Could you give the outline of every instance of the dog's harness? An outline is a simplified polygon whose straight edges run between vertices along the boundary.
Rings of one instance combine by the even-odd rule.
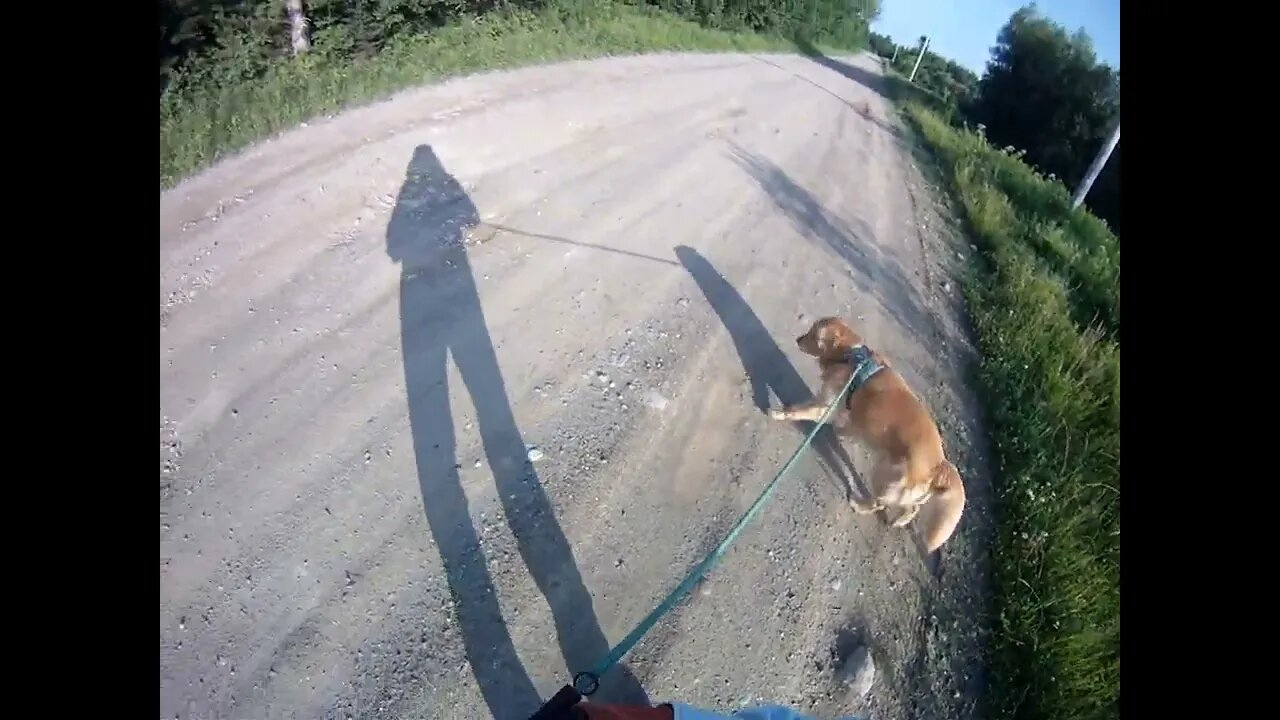
[[[847,354],[849,363],[854,368],[852,377],[847,390],[848,395],[852,395],[875,374],[884,369],[885,365],[874,358],[870,349],[865,345],[858,345],[850,348]]]

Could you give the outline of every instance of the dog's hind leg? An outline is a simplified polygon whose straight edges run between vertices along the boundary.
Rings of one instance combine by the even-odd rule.
[[[908,507],[902,514],[891,523],[891,527],[899,528],[903,527],[910,523],[917,515],[921,508],[922,504],[917,504]]]
[[[878,510],[882,510],[891,505],[896,505],[900,494],[900,487],[903,477],[903,469],[899,464],[882,461],[876,463],[871,472],[868,490],[870,495],[866,502],[857,502],[850,498],[850,506],[859,514],[867,514]]]

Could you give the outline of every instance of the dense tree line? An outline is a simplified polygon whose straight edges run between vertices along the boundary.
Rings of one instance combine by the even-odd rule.
[[[396,36],[427,32],[457,17],[474,16],[502,8],[536,9],[546,5],[549,0],[311,0],[307,2],[282,0],[158,0],[160,88],[162,93],[175,73],[180,70],[188,82],[249,80],[262,74],[271,63],[294,54],[294,32],[289,15],[290,6],[295,6],[303,18],[308,47],[329,56],[353,58],[375,54]]]
[[[184,84],[250,80],[262,74],[271,63],[297,53],[300,48],[338,58],[356,58],[375,54],[396,38],[428,32],[452,20],[510,8],[537,9],[555,4],[569,11],[592,0],[309,0],[159,0],[159,44],[160,90],[162,94],[178,76]],[[632,4],[653,6],[713,28],[762,32],[849,47],[864,46],[870,21],[878,15],[880,0],[632,0]],[[290,22],[291,8],[303,22]]]
[[[935,93],[944,103],[957,108],[965,106],[970,102],[977,89],[979,79],[976,73],[927,49],[915,75],[914,83]],[[869,46],[872,52],[890,62],[893,69],[903,76],[909,76],[924,41],[922,37],[912,46],[899,46],[889,37],[872,32],[869,38]]]
[[[1052,174],[1074,190],[1120,116],[1120,74],[1098,60],[1090,39],[1082,30],[1073,34],[1040,14],[1032,4],[1015,11],[999,34],[982,78],[928,51],[914,81],[952,105],[954,121],[983,126],[988,139],[997,146],[1011,146],[1026,151],[1025,159],[1043,173]],[[1117,147],[1086,199],[1086,205],[1118,234],[1121,230],[1120,186],[1121,150]],[[872,34],[869,45],[880,57],[891,58],[897,49],[894,69],[908,75],[921,47],[919,42],[910,47],[898,47],[890,38]]]
[[[747,30],[845,47],[862,47],[866,45],[870,22],[879,16],[881,0],[650,0],[650,4],[697,21],[706,26],[730,30]]]

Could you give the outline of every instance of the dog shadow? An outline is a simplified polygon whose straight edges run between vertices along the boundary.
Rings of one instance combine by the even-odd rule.
[[[386,250],[401,269],[399,293],[402,353],[409,418],[418,480],[428,527],[443,564],[466,655],[490,715],[498,719],[528,717],[543,703],[520,659],[500,607],[494,581],[485,559],[462,484],[446,368],[451,357],[475,408],[478,431],[501,505],[525,566],[548,604],[560,650],[571,673],[587,669],[609,653],[608,641],[595,614],[591,598],[537,471],[527,457],[527,448],[509,402],[492,339],[488,331],[465,243],[466,232],[480,223],[477,209],[457,180],[446,171],[431,147],[422,145],[413,152],[387,228]],[[643,689],[624,665],[603,678],[597,698],[620,702],[647,702]]]
[[[729,157],[752,178],[804,239],[823,248],[845,263],[853,280],[867,293],[873,295],[910,333],[919,338],[938,338],[941,333],[935,317],[899,262],[882,251],[869,225],[858,218],[848,221],[825,207],[817,198],[781,168],[770,160],[730,141]]]
[[[838,101],[899,143],[904,143],[902,132],[894,125],[877,118],[864,99],[853,103],[824,84],[763,57],[753,56],[755,60],[787,74]],[[841,68],[850,68],[851,72],[860,73],[864,76],[871,77],[865,71],[834,61],[836,68],[816,58],[811,58],[820,64],[836,70],[847,77],[851,76]],[[879,89],[875,92],[884,95]]]
[[[770,408],[770,390],[783,405],[797,404],[811,399],[814,395],[747,302],[719,271],[699,251],[687,246],[678,246],[673,250],[681,264],[694,280],[730,335],[751,384],[754,405],[763,413]],[[866,486],[859,475],[846,449],[828,424],[814,438],[813,447],[829,474],[837,478],[845,497],[865,497]],[[812,422],[798,422],[793,425],[806,436],[812,429]]]

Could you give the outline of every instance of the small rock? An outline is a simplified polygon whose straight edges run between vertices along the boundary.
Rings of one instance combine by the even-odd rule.
[[[544,458],[544,453],[538,447],[530,447],[527,452],[527,457],[530,462],[536,462]]]
[[[847,686],[849,690],[860,698],[865,698],[871,690],[875,676],[875,667],[874,662],[866,646],[860,646],[850,655],[838,671],[840,680]]]
[[[669,402],[667,398],[655,390],[651,390],[646,393],[645,400],[646,405],[656,410],[660,411],[665,410]]]
[[[609,385],[609,377],[605,372],[601,371],[597,371],[596,378],[601,384],[605,385]]]

